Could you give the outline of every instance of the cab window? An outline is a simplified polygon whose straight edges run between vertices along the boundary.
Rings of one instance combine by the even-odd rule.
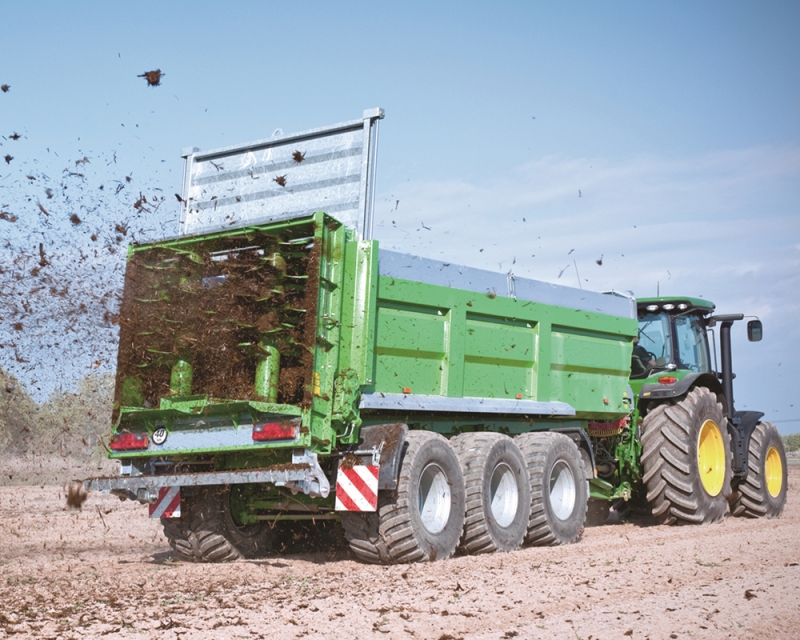
[[[677,341],[678,357],[675,363],[678,369],[689,370],[697,372],[709,372],[708,354],[705,337],[701,321],[697,316],[677,316],[675,320],[675,330]]]
[[[670,318],[665,312],[640,316],[639,321],[638,344],[634,345],[632,364],[632,377],[644,377],[654,367],[662,367],[672,361],[672,342]]]

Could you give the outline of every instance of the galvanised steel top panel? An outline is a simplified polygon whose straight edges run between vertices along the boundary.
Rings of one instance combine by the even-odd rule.
[[[488,398],[456,398],[440,396],[401,394],[376,393],[372,394],[362,394],[359,409],[376,409],[410,411],[456,413],[544,415],[575,416],[577,411],[567,403],[555,401],[547,402],[528,400]]]
[[[487,294],[493,294],[528,301],[635,319],[637,315],[635,299],[619,292],[599,293],[517,277],[510,273],[504,274],[442,262],[401,253],[379,249],[379,276],[392,277]]]
[[[288,135],[281,134],[266,140],[201,152],[197,147],[184,150],[185,165],[179,234],[184,235],[217,231],[303,216],[322,210],[354,229],[363,240],[372,237],[372,213],[377,152],[378,121],[385,115],[382,109],[365,110],[362,119]]]

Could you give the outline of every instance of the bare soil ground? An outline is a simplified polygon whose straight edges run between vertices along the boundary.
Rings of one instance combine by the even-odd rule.
[[[788,505],[780,520],[725,519],[721,524],[699,527],[661,527],[644,518],[587,529],[580,544],[556,548],[528,548],[505,554],[460,557],[424,565],[370,566],[354,561],[347,550],[313,554],[272,556],[262,560],[219,565],[176,563],[156,521],[148,519],[146,507],[93,493],[80,511],[66,509],[64,490],[56,486],[0,486],[0,637],[105,638],[377,638],[453,640],[460,638],[800,638],[800,466],[790,466]]]

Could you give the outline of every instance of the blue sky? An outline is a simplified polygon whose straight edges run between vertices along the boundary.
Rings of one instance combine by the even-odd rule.
[[[382,106],[375,235],[385,247],[573,286],[628,289],[640,296],[661,293],[701,296],[716,302],[720,311],[759,315],[765,323],[765,341],[747,344],[742,326],[733,331],[737,407],[765,411],[784,433],[800,431],[800,404],[789,369],[800,357],[800,120],[800,4],[794,2],[410,3],[381,6],[374,3],[107,3],[5,2],[0,7],[4,51],[0,81],[11,88],[0,96],[0,156],[13,155],[10,164],[0,160],[0,203],[17,221],[0,220],[0,267],[24,254],[35,263],[40,241],[53,264],[76,264],[94,275],[72,285],[68,298],[74,304],[82,287],[118,286],[126,240],[176,232],[183,147],[213,148],[268,137],[277,128],[290,132],[357,118],[365,108]],[[0,344],[0,364],[42,396],[89,371],[113,367],[113,330],[100,324],[71,323],[66,332],[42,292],[20,307],[27,283],[0,281]],[[137,75],[159,67],[165,74],[160,87],[150,88]],[[143,214],[132,209],[139,195],[164,197]],[[131,233],[116,243],[115,224],[130,223]],[[27,331],[14,331],[7,320],[22,314]],[[77,211],[83,224],[68,222]]]

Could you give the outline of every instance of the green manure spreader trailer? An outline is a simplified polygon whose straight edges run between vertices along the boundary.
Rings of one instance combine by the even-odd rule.
[[[578,541],[588,518],[602,520],[610,504],[652,494],[641,434],[658,401],[642,405],[634,394],[666,386],[655,377],[668,365],[661,355],[643,365],[644,387],[629,380],[635,339],[643,332],[632,297],[583,291],[383,250],[371,236],[379,108],[351,122],[212,151],[186,150],[179,236],[130,247],[120,319],[120,340],[110,456],[121,462],[121,476],[86,480],[84,486],[148,504],[151,517],[159,518],[177,556],[197,561],[225,561],[269,553],[276,521],[339,522],[354,555],[367,562],[416,562],[448,558],[456,552],[477,553],[514,550],[524,544],[553,545]],[[725,417],[712,412],[723,447],[727,445]],[[678,467],[709,462],[695,448]],[[686,437],[663,431],[670,441]]]

